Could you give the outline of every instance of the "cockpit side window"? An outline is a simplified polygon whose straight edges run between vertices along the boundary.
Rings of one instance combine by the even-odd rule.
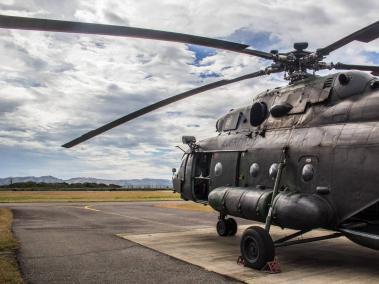
[[[238,125],[242,115],[242,112],[237,113],[233,112],[235,113],[231,113],[226,116],[225,119],[223,127],[223,131],[225,131],[236,130],[238,127]]]

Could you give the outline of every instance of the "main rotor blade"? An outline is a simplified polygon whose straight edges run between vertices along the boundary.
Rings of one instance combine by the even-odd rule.
[[[53,20],[0,15],[0,28],[29,30],[57,32],[78,33],[114,36],[129,37],[150,39],[177,42],[204,46],[232,51],[256,56],[267,59],[273,59],[273,55],[270,53],[251,49],[247,49],[248,45],[210,38],[179,33],[169,32],[157,30],[139,28],[122,26],[77,22]]]
[[[367,43],[379,37],[379,21],[376,22],[358,31],[354,32],[354,33],[339,40],[326,47],[317,50],[317,54],[322,55],[327,55],[331,52],[355,40]]]
[[[81,136],[61,146],[69,149],[70,148],[81,143],[115,127],[134,119],[148,113],[172,103],[209,90],[233,83],[252,78],[275,72],[279,72],[282,70],[268,71],[262,71],[264,70],[252,73],[228,80],[222,80],[218,81],[199,87],[165,99],[158,102],[145,107],[122,117],[96,129],[88,132]]]
[[[377,76],[379,73],[379,66],[360,65],[346,64],[341,63],[332,64],[334,69],[343,70],[355,70],[368,71],[372,71],[373,75]]]

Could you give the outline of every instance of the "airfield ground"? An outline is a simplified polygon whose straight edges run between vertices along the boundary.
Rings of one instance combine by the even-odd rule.
[[[170,190],[161,191],[0,191],[0,203],[9,202],[82,202],[96,202],[103,201],[101,202],[118,201],[148,201],[171,200],[180,200],[180,195]]]
[[[20,242],[19,259],[25,281],[29,283],[126,283],[220,283],[244,281],[254,283],[324,283],[328,281],[340,283],[377,283],[379,279],[379,253],[356,245],[343,238],[277,249],[277,253],[283,272],[272,275],[248,269],[236,264],[236,260],[239,254],[239,241],[242,229],[251,223],[245,220],[237,220],[241,227],[236,237],[221,238],[216,235],[214,228],[217,217],[216,213],[203,206],[180,201],[156,201],[158,202],[44,203],[7,203],[0,206],[11,208],[14,214],[13,232]],[[289,233],[276,228],[274,232],[275,238]],[[325,233],[319,231],[314,234]]]

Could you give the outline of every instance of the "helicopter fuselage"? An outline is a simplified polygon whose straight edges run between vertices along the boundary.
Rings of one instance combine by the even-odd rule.
[[[232,110],[217,121],[217,136],[190,145],[190,149],[184,154],[181,166],[174,178],[174,189],[186,200],[209,204],[220,213],[263,222],[267,216],[279,164],[283,158],[283,148],[288,149],[285,157],[285,166],[279,182],[280,191],[273,202],[273,223],[281,227],[301,230],[321,227],[333,230],[340,230],[350,224],[356,227],[363,222],[364,232],[379,233],[379,226],[374,225],[379,221],[379,176],[378,171],[379,149],[379,81],[373,76],[360,72],[346,72],[320,77],[311,77],[288,86],[265,91],[255,98],[252,105]],[[360,241],[364,245],[377,248],[371,241]]]

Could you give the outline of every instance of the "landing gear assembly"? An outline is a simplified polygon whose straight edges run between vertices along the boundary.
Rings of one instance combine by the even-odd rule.
[[[275,259],[275,250],[279,247],[289,246],[336,238],[343,236],[343,234],[339,232],[333,233],[328,235],[294,240],[292,240],[311,231],[309,230],[302,230],[273,241],[268,230],[258,226],[251,226],[245,230],[241,238],[240,247],[241,254],[239,262],[248,267],[260,270],[265,270],[271,273],[277,273],[278,271],[269,270],[274,266],[279,267],[278,263]],[[221,236],[232,236],[236,234],[237,230],[237,224],[234,218],[227,218],[225,216],[221,216],[217,224],[217,233]]]
[[[239,263],[252,268],[267,271],[271,273],[276,273],[280,272],[280,268],[279,264],[275,259],[275,248],[279,247],[305,243],[329,239],[336,238],[342,236],[342,233],[334,233],[329,235],[297,240],[293,240],[293,239],[310,231],[311,230],[302,230],[277,240],[273,241],[270,235],[270,228],[272,224],[273,214],[273,208],[274,200],[278,193],[282,172],[286,164],[286,155],[288,148],[284,146],[278,169],[275,179],[271,200],[269,206],[264,228],[256,226],[251,226],[244,231],[240,244],[241,255],[238,260]],[[220,214],[219,220],[217,224],[217,231],[220,236],[234,235],[237,230],[237,225],[234,219],[231,218],[225,219],[226,215]]]
[[[238,226],[237,227],[237,222],[232,218],[226,218],[226,216],[224,215],[220,215],[219,220],[217,223],[216,227],[218,235],[221,236],[233,236],[236,234]]]
[[[264,229],[257,226],[253,226],[246,229],[243,234],[240,245],[241,255],[244,262],[244,265],[256,269],[261,269],[269,262],[273,261],[275,256],[275,248],[274,243],[269,233]]]
[[[275,261],[275,248],[319,241],[341,237],[343,234],[338,232],[323,236],[313,237],[302,239],[292,240],[295,238],[305,234],[311,230],[302,230],[277,240],[273,241],[268,231],[265,229],[258,226],[253,226],[246,229],[243,234],[240,245],[242,263],[246,266],[260,270],[270,263]]]

